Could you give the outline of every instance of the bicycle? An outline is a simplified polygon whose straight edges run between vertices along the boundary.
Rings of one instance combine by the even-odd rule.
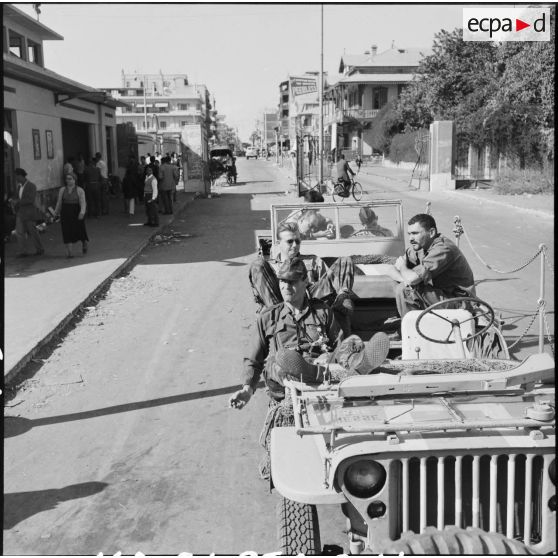
[[[340,200],[343,201],[351,195],[352,195],[355,201],[360,201],[362,197],[363,191],[361,184],[357,182],[356,183],[352,177],[349,179],[351,184],[347,185],[340,179],[338,179],[334,186],[332,195],[334,203]]]

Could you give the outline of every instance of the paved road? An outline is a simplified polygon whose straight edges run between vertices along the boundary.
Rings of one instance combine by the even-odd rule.
[[[268,204],[284,197],[285,183],[270,162],[239,160],[239,185],[223,189],[222,197],[192,202],[171,228],[177,234],[192,235],[149,246],[131,273],[116,280],[108,293],[67,336],[8,404],[5,446],[4,554],[67,554],[122,553],[175,554],[181,552],[235,554],[252,549],[262,553],[276,550],[275,506],[277,499],[257,477],[256,468],[261,452],[257,440],[265,414],[266,398],[261,390],[242,413],[227,408],[227,398],[236,388],[243,353],[253,330],[254,308],[247,282],[247,265],[254,253],[254,230],[269,227]],[[550,239],[552,226],[528,215],[508,214],[461,200],[458,207],[471,234],[492,264],[507,267],[525,259],[545,234]],[[481,266],[472,261],[481,283],[478,293],[500,307],[526,310],[536,305],[536,271],[525,270],[525,278],[508,278],[482,272]],[[369,197],[404,197],[406,216],[424,209],[427,197],[443,231],[449,234],[456,205],[455,194],[430,197],[420,192],[407,192],[405,183],[362,177]],[[319,509],[324,543],[341,545],[347,552],[342,514],[335,509]]]

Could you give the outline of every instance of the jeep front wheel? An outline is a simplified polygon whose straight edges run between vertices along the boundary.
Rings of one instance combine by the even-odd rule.
[[[452,526],[439,530],[434,527],[427,527],[422,534],[416,534],[411,531],[404,533],[398,541],[386,541],[380,545],[379,552],[383,554],[424,555],[490,555],[494,554],[507,555],[521,555],[534,554],[526,545],[521,542],[507,538],[499,533],[487,532],[481,529],[470,527],[466,529]]]
[[[317,555],[321,554],[321,548],[317,510],[315,505],[303,504],[284,498],[282,498],[277,507],[279,526],[279,534],[280,550],[283,555],[296,555],[300,554],[309,555]]]

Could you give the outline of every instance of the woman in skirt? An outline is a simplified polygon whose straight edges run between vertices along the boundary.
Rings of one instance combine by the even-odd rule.
[[[76,184],[76,176],[72,173],[67,173],[64,178],[66,185],[60,189],[57,204],[55,210],[55,214],[60,216],[63,240],[66,247],[66,258],[72,258],[72,244],[76,242],[81,242],[83,254],[87,253],[88,245],[88,238],[84,220],[86,209],[85,193],[83,189]]]

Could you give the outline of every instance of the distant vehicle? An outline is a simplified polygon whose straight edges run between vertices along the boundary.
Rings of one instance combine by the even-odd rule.
[[[258,157],[258,150],[256,147],[250,146],[246,149],[246,159],[248,159],[252,158],[257,159]]]

